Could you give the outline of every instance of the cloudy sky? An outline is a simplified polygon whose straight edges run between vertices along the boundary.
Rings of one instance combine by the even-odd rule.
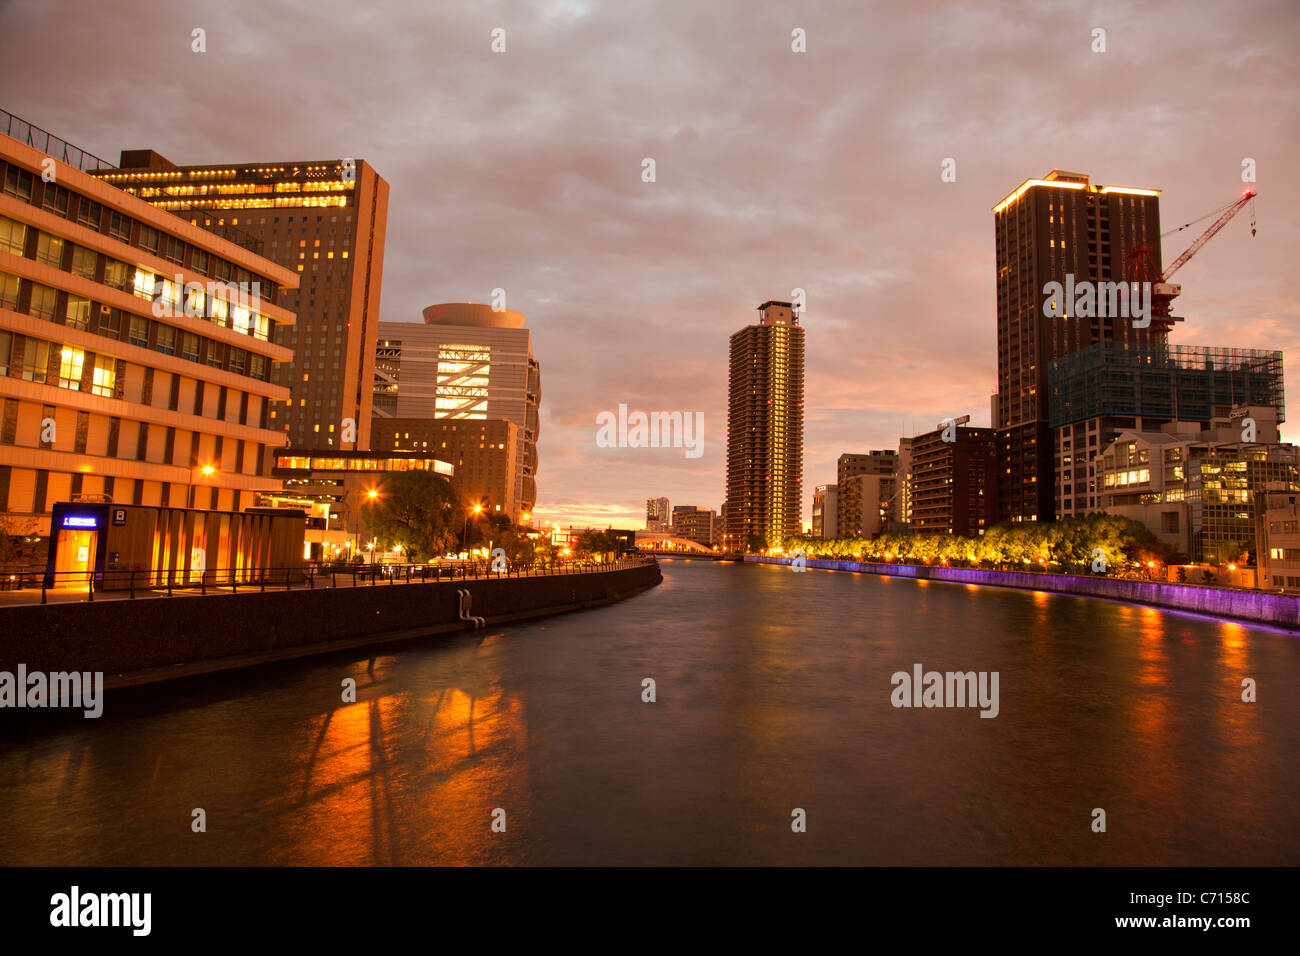
[[[755,319],[758,303],[807,290],[806,521],[813,485],[833,480],[839,453],[896,446],[898,438],[963,413],[986,425],[996,377],[992,206],[1023,181],[1059,168],[1091,174],[1095,182],[1160,187],[1166,231],[1224,204],[1240,193],[1243,158],[1256,160],[1258,236],[1241,214],[1182,271],[1175,343],[1283,349],[1289,375],[1300,353],[1296,152],[1300,147],[1300,3],[1280,2],[810,2],[541,0],[533,3],[391,0],[228,3],[0,0],[0,106],[112,162],[123,148],[151,147],[179,164],[360,157],[391,183],[382,318],[414,321],[431,302],[488,300],[498,286],[527,318],[544,375],[538,516],[551,521],[640,526],[647,496],[717,509],[723,499],[727,336]],[[596,415],[625,403],[632,409],[704,413],[704,455],[690,460],[679,450],[597,448]],[[1168,262],[1198,234],[1196,228],[1165,239]],[[206,30],[206,53],[191,52],[193,29]],[[941,182],[943,159],[955,159],[957,182]],[[806,31],[806,53],[792,52],[792,30]],[[656,160],[656,182],[641,181],[645,157]],[[505,53],[490,49],[496,28],[505,30]],[[1105,30],[1105,52],[1093,52],[1095,29]]]

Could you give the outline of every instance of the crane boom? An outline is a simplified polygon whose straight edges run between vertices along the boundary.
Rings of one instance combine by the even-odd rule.
[[[1253,199],[1256,194],[1254,190],[1247,189],[1240,198],[1225,210],[1214,223],[1203,232],[1175,261],[1164,273],[1162,279],[1167,282],[1169,278],[1191,259],[1194,254],[1232,219],[1243,206]]]
[[[1182,318],[1171,316],[1172,302],[1181,293],[1181,286],[1168,280],[1184,265],[1247,204],[1256,196],[1254,189],[1246,189],[1238,199],[1225,208],[1212,224],[1163,272],[1157,272],[1151,249],[1144,244],[1136,246],[1128,253],[1126,260],[1126,274],[1129,282],[1150,282],[1152,287],[1151,328],[1156,333],[1166,333]],[[1252,214],[1252,236],[1256,232]]]

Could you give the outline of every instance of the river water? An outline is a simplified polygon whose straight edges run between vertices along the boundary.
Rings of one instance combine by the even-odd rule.
[[[0,711],[0,864],[1300,864],[1300,639],[1285,632],[1097,600],[862,575],[676,560],[664,562],[664,584],[615,606],[389,650],[375,658],[338,655],[110,694],[98,721],[39,711]],[[998,672],[998,715],[981,719],[978,707],[895,708],[891,674],[924,670]],[[341,702],[342,681],[357,681],[357,702]],[[1243,678],[1256,681],[1258,702],[1242,702]],[[195,808],[204,810],[207,832],[192,832]],[[643,702],[643,679],[653,678],[656,701]],[[1105,810],[1105,832],[1094,832],[1095,809]]]

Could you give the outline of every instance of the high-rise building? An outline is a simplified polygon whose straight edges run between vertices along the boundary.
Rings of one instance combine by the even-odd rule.
[[[669,498],[664,497],[646,499],[646,530],[659,531],[666,531],[671,524],[671,514]]]
[[[838,485],[816,485],[813,501],[811,537],[819,539],[835,538],[838,528]]]
[[[909,529],[913,507],[912,484],[912,468],[914,437],[900,437],[895,472],[897,500],[895,519],[896,525],[891,530],[905,531]]]
[[[1055,491],[1058,516],[1082,515],[1102,510],[1102,488],[1097,479],[1099,455],[1124,430],[1157,431],[1174,422],[1195,423],[1205,430],[1213,418],[1226,416],[1232,405],[1269,406],[1280,423],[1285,418],[1282,351],[1156,344],[1128,346],[1115,342],[1101,342],[1051,362],[1049,370],[1049,409],[1055,454]]]
[[[802,491],[804,331],[790,302],[765,301],[758,308],[760,319],[730,336],[726,518],[725,543],[729,549],[757,550],[780,545],[787,537],[802,534]]]
[[[178,166],[150,150],[128,150],[121,153],[121,168],[95,173],[106,181],[193,224],[220,234],[252,238],[262,255],[297,274],[299,289],[286,293],[285,307],[296,311],[297,325],[283,328],[276,343],[292,351],[292,360],[274,368],[272,383],[290,390],[287,399],[272,407],[271,423],[295,449],[368,449],[376,342],[389,186],[363,159]],[[208,276],[224,278],[218,271],[207,271]]]
[[[930,432],[913,438],[911,452],[911,517],[909,527],[913,532],[978,537],[997,521],[998,451],[994,429],[948,424]]]
[[[834,537],[844,538],[861,536],[864,532],[864,518],[871,514],[875,505],[866,503],[880,490],[877,485],[865,500],[862,494],[864,487],[862,483],[851,481],[854,477],[864,475],[892,477],[897,466],[897,453],[888,449],[879,449],[860,454],[854,453],[843,453],[837,461],[837,485],[838,489],[837,520]],[[876,529],[876,520],[870,519],[866,526]]]
[[[537,442],[539,431],[540,367],[532,352],[530,331],[524,328],[525,316],[512,310],[497,311],[485,304],[453,303],[430,306],[423,310],[424,323],[380,322],[374,382],[374,414],[376,418],[422,419],[505,419],[518,426],[517,473],[512,476],[521,511],[531,513],[536,502]]]
[[[1045,315],[1045,306],[1056,300],[1047,294],[1050,281],[1081,289],[1080,283],[1124,282],[1128,279],[1127,258],[1139,246],[1147,246],[1156,271],[1160,266],[1159,189],[1093,185],[1087,175],[1054,170],[1042,180],[1027,180],[995,206],[998,384],[993,425],[999,437],[1000,517],[1006,521],[1052,520],[1055,513],[1053,450],[1048,410],[1048,366],[1053,360],[1104,340],[1133,345],[1165,341],[1168,333],[1157,321],[1142,329],[1107,301],[1107,316]],[[1074,311],[1074,302],[1059,302],[1057,312]]]
[[[0,135],[0,508],[29,533],[48,534],[53,504],[75,499],[127,505],[234,512],[253,506],[258,492],[272,487],[265,451],[283,442],[269,418],[271,405],[288,395],[274,380],[273,367],[291,360],[291,351],[277,343],[276,329],[292,327],[295,318],[285,302],[299,275],[100,180],[51,156],[83,156],[63,142],[47,154],[17,139]]]

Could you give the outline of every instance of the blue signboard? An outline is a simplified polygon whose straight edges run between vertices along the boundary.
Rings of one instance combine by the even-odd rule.
[[[98,527],[98,520],[96,515],[64,514],[62,522],[62,528],[85,528],[94,529]]]

